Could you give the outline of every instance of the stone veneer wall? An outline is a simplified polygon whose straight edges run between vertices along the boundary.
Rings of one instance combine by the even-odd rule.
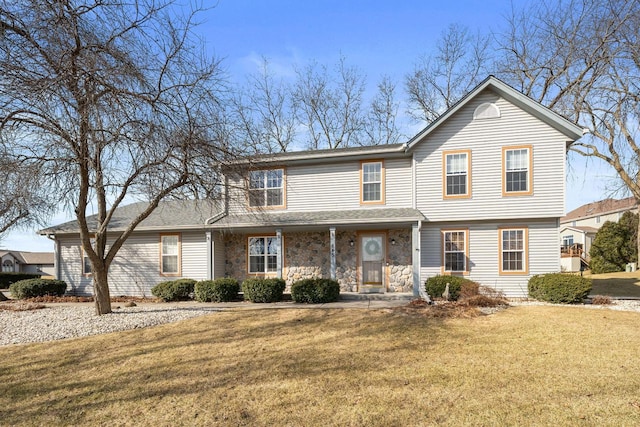
[[[411,229],[401,229],[397,230],[388,230],[387,255],[389,284],[387,289],[391,292],[412,292],[413,288],[412,248],[412,236]],[[391,239],[395,239],[396,245],[391,245]]]
[[[225,265],[225,275],[229,277],[233,277],[241,282],[248,277],[247,268],[247,235],[241,234],[236,234],[226,233],[223,235],[226,258]]]
[[[293,282],[306,278],[319,277],[330,278],[330,242],[329,231],[315,232],[283,233],[284,243],[284,266],[283,275],[287,283],[287,291]],[[389,292],[411,292],[413,286],[411,246],[411,230],[389,230],[387,245],[388,273],[389,281],[388,288]],[[355,231],[338,231],[336,233],[336,277],[342,292],[354,292],[358,291],[357,280],[357,235]],[[249,276],[247,272],[247,234],[224,234],[224,241],[226,252],[226,275],[242,281]],[[390,245],[392,238],[396,240],[396,245]],[[353,247],[349,244],[352,239],[356,243]]]

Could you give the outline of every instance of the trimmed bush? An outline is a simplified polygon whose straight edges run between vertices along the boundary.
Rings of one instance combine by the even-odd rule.
[[[338,282],[330,279],[313,278],[311,279],[304,279],[293,283],[291,287],[291,296],[294,302],[301,303],[310,303],[312,304],[333,302],[338,300],[340,292],[340,286]]]
[[[425,282],[425,289],[431,298],[441,298],[446,288],[446,284],[449,283],[449,300],[456,301],[460,296],[462,286],[465,284],[465,295],[473,293],[473,291],[478,285],[474,282],[463,277],[450,275],[438,275],[428,278]]]
[[[195,299],[200,302],[227,302],[236,300],[238,297],[240,286],[237,280],[232,278],[220,278],[213,280],[208,280],[197,282],[194,287]]]
[[[61,296],[65,293],[67,286],[66,282],[59,280],[34,278],[32,279],[22,280],[11,284],[9,289],[12,295],[16,298],[20,299],[47,296]]]
[[[182,301],[191,299],[191,294],[193,294],[196,281],[191,279],[179,279],[172,281],[167,281],[159,283],[151,289],[152,295],[166,302],[178,301]]]
[[[277,302],[282,300],[283,294],[286,284],[283,279],[275,278],[248,278],[242,284],[242,289],[244,293],[244,299],[256,303],[262,303]]]
[[[592,289],[592,283],[591,279],[571,274],[555,273],[540,275],[536,275],[531,278],[528,283],[529,296],[537,300],[555,303],[571,303],[582,302]]]
[[[39,274],[28,273],[8,272],[0,272],[0,289],[4,289],[8,288],[13,283],[23,280],[39,278],[42,276]]]

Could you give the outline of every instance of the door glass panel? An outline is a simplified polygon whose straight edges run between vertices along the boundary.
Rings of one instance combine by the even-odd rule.
[[[362,271],[363,285],[367,285],[382,286],[383,282],[384,240],[382,236],[364,236],[361,241],[362,247]]]

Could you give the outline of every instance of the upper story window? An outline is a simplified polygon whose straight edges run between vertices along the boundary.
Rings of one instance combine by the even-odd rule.
[[[181,247],[180,234],[164,234],[160,236],[160,274],[168,276],[179,276],[181,270],[180,255]]]
[[[500,248],[500,274],[528,274],[528,228],[504,228],[499,230]]]
[[[442,230],[443,265],[443,272],[448,273],[467,273],[468,243],[468,230]]]
[[[516,147],[503,147],[503,196],[514,195],[528,195],[532,194],[532,146],[520,146]]]
[[[471,192],[470,177],[470,162],[471,154],[470,150],[462,150],[464,151],[447,152],[443,152],[443,167],[444,175],[443,182],[444,198],[463,198],[470,197]]]
[[[384,203],[384,165],[382,161],[361,162],[361,203],[365,204],[368,203]]]
[[[249,207],[280,207],[284,206],[284,169],[269,169],[267,170],[255,170],[250,172],[249,183]]]
[[[601,223],[601,216],[596,216],[595,222],[598,224]]]
[[[475,110],[473,116],[474,119],[486,119],[497,118],[501,117],[501,113],[499,108],[496,104],[492,103],[481,103]]]

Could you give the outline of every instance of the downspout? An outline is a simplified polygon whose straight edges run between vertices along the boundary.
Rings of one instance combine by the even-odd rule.
[[[47,234],[46,237],[54,242],[54,265],[55,279],[59,280],[61,279],[60,262],[60,256],[59,245],[57,240],[54,235],[50,234]]]
[[[215,245],[215,235],[213,230],[207,230],[205,233],[205,237],[207,249],[207,276],[208,280],[214,280],[216,275],[214,259],[216,250]],[[228,181],[228,179],[225,174],[224,201],[224,210],[206,219],[204,223],[205,227],[218,221],[227,215],[229,210]]]

